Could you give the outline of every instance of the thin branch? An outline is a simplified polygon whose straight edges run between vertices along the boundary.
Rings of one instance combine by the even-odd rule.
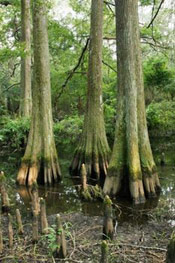
[[[155,14],[151,20],[151,21],[147,27],[148,28],[151,26],[159,13],[160,10],[165,0],[161,0],[160,4]]]
[[[14,87],[15,86],[16,86],[20,85],[20,81],[19,83],[15,83],[6,88],[3,92],[3,93],[8,91],[10,89]]]
[[[109,6],[110,6],[110,5],[115,7],[115,4],[111,2],[105,1],[104,2],[105,4]]]
[[[103,60],[102,59],[102,63],[108,67],[116,73],[118,72],[110,65]]]
[[[142,43],[140,44],[147,44],[153,47],[158,48],[169,50],[171,50],[171,48],[167,46],[165,46],[158,44],[155,43],[155,44],[149,41],[144,40],[140,42]]]
[[[115,12],[111,7],[111,6],[115,6],[115,4],[111,3],[105,1],[104,3],[105,3],[114,16],[115,16]]]
[[[13,77],[15,74],[15,72],[17,68],[21,63],[16,63],[14,66],[13,70],[10,76],[11,77]]]
[[[88,38],[84,47],[82,50],[81,54],[76,65],[70,72],[67,78],[63,84],[61,88],[61,90],[57,97],[58,98],[60,97],[64,89],[67,85],[68,83],[71,79],[76,71],[79,67],[81,63],[85,53],[87,49],[89,44],[90,38]]]
[[[103,37],[103,40],[111,40],[116,41],[116,37]]]

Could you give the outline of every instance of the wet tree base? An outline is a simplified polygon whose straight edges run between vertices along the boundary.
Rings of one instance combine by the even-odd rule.
[[[82,199],[86,201],[101,200],[105,199],[104,198],[104,194],[101,188],[97,185],[93,186],[94,185],[87,185],[87,188],[85,189],[84,190],[80,184],[78,187],[77,185],[77,189],[79,194],[81,198]]]

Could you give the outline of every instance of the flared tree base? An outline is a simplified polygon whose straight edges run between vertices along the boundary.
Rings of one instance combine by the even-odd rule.
[[[37,165],[38,164],[29,165],[31,164],[22,163],[18,173],[17,179],[17,183],[20,185],[26,185],[30,186],[37,182],[38,180],[43,183],[46,184],[51,184],[61,179],[61,175],[60,168],[58,163],[53,163],[53,161],[49,167],[48,168],[48,163],[47,166],[39,164]]]
[[[83,164],[85,164],[88,180],[89,178],[93,179],[103,181],[107,175],[108,164],[108,160],[107,155],[99,158],[87,158],[86,159],[85,154],[76,153],[70,167],[70,171],[71,175],[81,176],[81,168]],[[92,155],[93,157],[93,154]]]
[[[131,197],[134,204],[139,204],[144,203],[146,202],[146,198],[155,198],[159,194],[161,189],[158,176],[157,173],[156,173],[151,176],[144,176],[144,180],[139,179],[135,180],[128,179],[128,182],[127,182],[130,194]],[[123,177],[122,176],[118,177],[112,176],[107,176],[106,181],[105,179],[104,189],[103,187],[104,194],[106,194],[114,196],[119,195],[125,191],[123,188],[127,186],[122,184]]]

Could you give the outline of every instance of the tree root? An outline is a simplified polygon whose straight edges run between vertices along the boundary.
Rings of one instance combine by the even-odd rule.
[[[144,176],[143,182],[144,180],[144,186],[146,194],[147,194],[148,198],[153,198],[157,196],[156,192],[157,193],[160,192],[160,188],[161,190],[159,179],[157,173],[153,174],[155,175],[149,176]]]
[[[28,165],[27,165],[24,163],[22,163],[17,176],[17,183],[20,185],[25,185],[26,183],[26,181],[28,173],[29,168]]]
[[[116,195],[120,190],[121,186],[121,177],[109,176],[107,176],[105,182],[103,189],[104,194],[112,195]]]
[[[26,185],[31,186],[35,183],[37,182],[38,176],[41,170],[40,167],[40,165],[35,164],[31,165],[31,166],[25,163],[23,163],[22,162],[21,167],[18,173],[17,179],[17,183],[20,185]],[[44,166],[44,183],[47,184],[52,184],[52,182],[56,182],[61,175],[60,168],[58,163],[54,163],[52,159],[51,163],[51,167]]]
[[[84,200],[88,201],[99,200],[99,199],[102,200],[104,199],[104,197],[102,189],[97,185],[93,186],[94,185],[87,185],[86,189],[83,189],[81,185],[78,186],[78,191],[80,195],[80,197]]]
[[[139,180],[135,181],[130,181],[130,191],[133,202],[133,203],[137,205],[138,204],[145,203],[145,196],[144,191],[143,184],[142,180]]]
[[[77,159],[78,157],[79,156],[75,157],[70,168],[70,173],[72,174],[76,174],[80,175],[81,173],[81,167],[83,163],[85,164],[88,177],[93,178],[97,180],[100,180],[100,178],[103,174],[105,177],[107,176],[108,162],[107,160],[103,160],[100,162],[95,161],[91,160],[90,162],[81,161],[85,159],[83,158]]]

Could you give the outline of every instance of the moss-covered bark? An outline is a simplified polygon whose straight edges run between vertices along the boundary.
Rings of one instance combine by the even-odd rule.
[[[88,84],[87,103],[87,107],[84,120],[84,126],[80,142],[75,152],[74,158],[71,165],[71,171],[74,172],[80,173],[80,170],[83,163],[85,164],[88,175],[99,179],[101,174],[105,175],[107,174],[109,150],[108,142],[106,137],[102,103],[102,38],[103,14],[103,0],[92,0],[91,13],[91,23],[90,46],[89,58],[88,77]]]
[[[108,193],[116,194],[120,192],[129,192],[135,203],[139,203],[145,201],[145,194],[149,196],[156,196],[156,190],[160,189],[159,179],[157,175],[150,144],[149,139],[146,121],[144,94],[143,77],[141,61],[140,38],[139,33],[138,10],[138,0],[116,0],[116,17],[117,39],[117,56],[118,78],[118,116],[116,124],[116,131],[112,157],[109,164],[109,174],[105,181],[104,192],[110,194]]]
[[[23,156],[21,167],[18,174],[17,178],[17,182],[24,185],[25,184],[32,185],[38,178],[46,184],[48,183],[50,184],[60,178],[61,174],[59,166],[58,159],[53,133],[53,125],[51,103],[50,75],[49,62],[49,49],[48,45],[47,22],[46,16],[47,12],[44,2],[37,0],[33,2],[33,17],[34,61],[34,70],[33,93],[33,102],[32,119],[28,141],[24,157]]]
[[[22,43],[24,46],[24,56],[22,56],[21,61],[21,91],[20,110],[20,114],[21,116],[30,117],[32,112],[32,101],[31,80],[31,23],[30,0],[21,0],[21,39]]]

